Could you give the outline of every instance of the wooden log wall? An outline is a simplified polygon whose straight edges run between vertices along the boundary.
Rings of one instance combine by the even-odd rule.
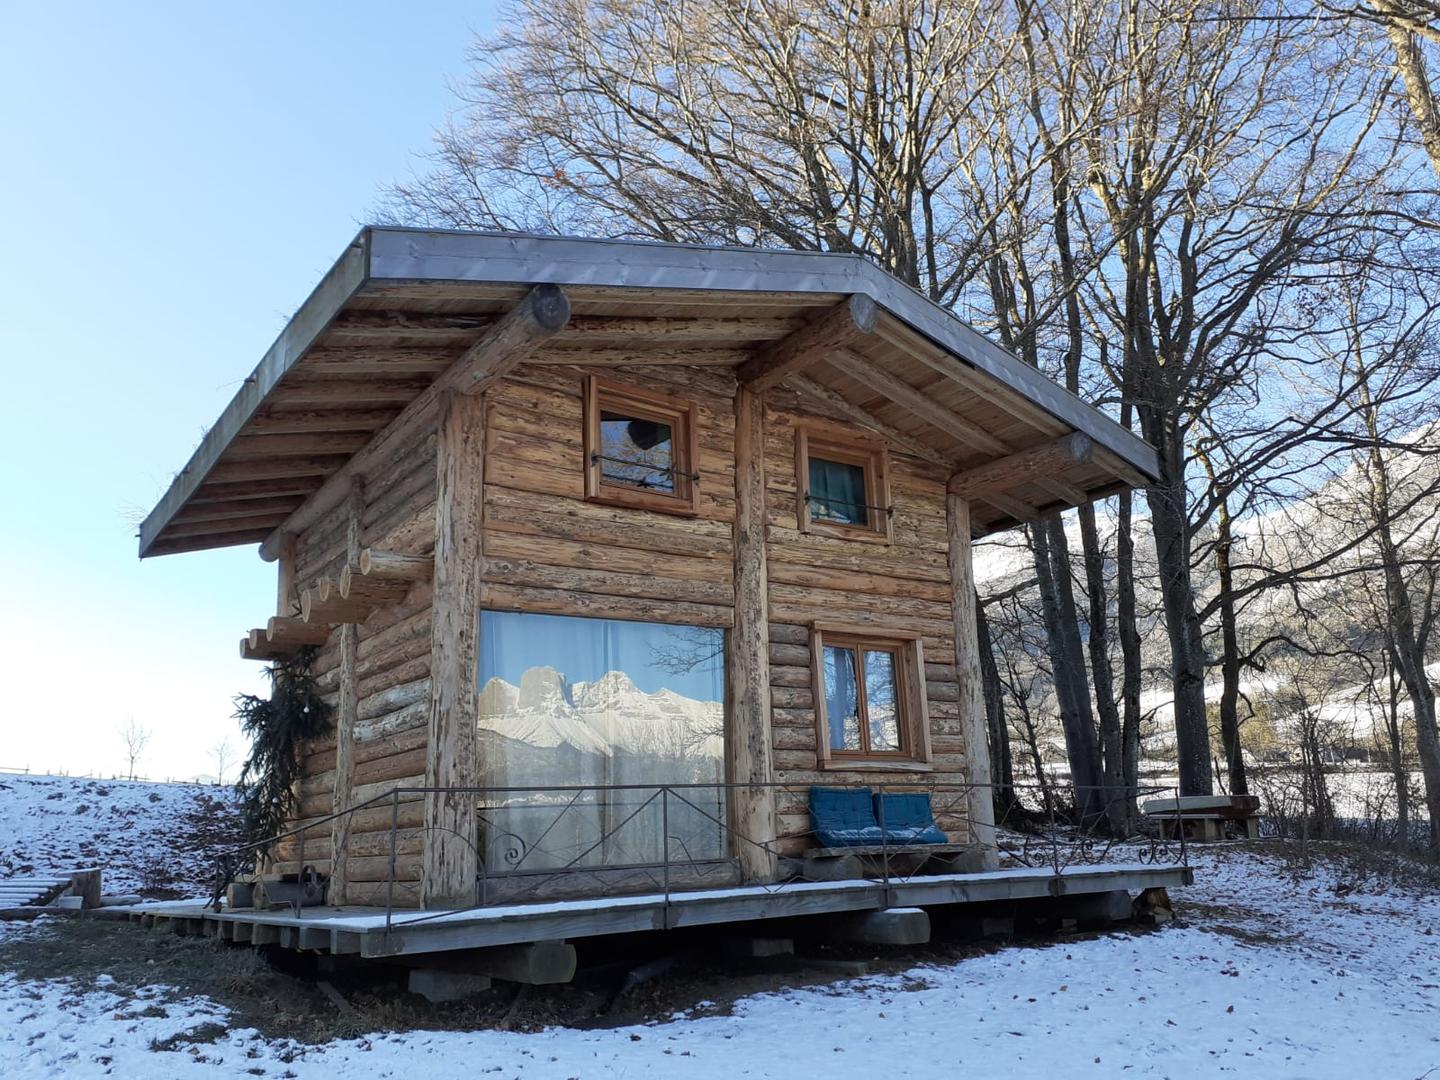
[[[769,589],[770,666],[775,778],[787,787],[776,793],[776,820],[780,854],[794,856],[815,843],[809,835],[808,788],[811,784],[884,784],[892,788],[958,785],[966,781],[966,743],[955,664],[955,628],[948,556],[946,474],[944,468],[889,447],[889,485],[893,507],[893,544],[885,544],[804,534],[798,530],[795,450],[797,425],[820,418],[854,429],[847,419],[780,390],[770,395],[766,412],[767,554]],[[815,621],[844,624],[876,632],[919,633],[924,659],[931,756],[928,770],[819,767],[809,628]],[[963,792],[939,790],[933,799],[938,822],[954,842],[967,842],[969,804]]]
[[[418,581],[399,604],[381,607],[356,628],[355,722],[351,752],[350,805],[358,805],[398,787],[424,784],[431,639],[431,584]],[[359,544],[427,556],[434,550],[434,433],[432,428],[420,432],[397,453],[387,469],[365,484],[366,497],[360,515]],[[346,900],[353,904],[383,904],[387,888],[392,810],[389,802],[351,814],[344,879]],[[338,508],[297,537],[294,546],[295,580],[302,589],[323,575],[337,575],[345,565],[350,544],[347,508]],[[331,736],[311,742],[304,750],[300,817],[288,825],[290,829],[332,813],[336,788],[337,740]],[[423,807],[417,796],[400,803],[397,825],[396,903],[407,906],[418,905]],[[312,667],[328,704],[339,711],[342,627],[335,627]],[[331,872],[332,827],[328,822],[305,830],[305,861],[326,873]],[[279,846],[274,872],[294,871],[300,846],[294,838]]]
[[[578,367],[526,364],[488,391],[484,568],[481,605],[488,608],[627,619],[729,628],[733,620],[734,408],[735,381],[730,372],[662,367],[606,369],[607,380],[660,390],[696,401],[698,407],[700,495],[698,516],[690,518],[630,508],[605,506],[584,501],[583,381],[586,370]]]
[[[950,569],[953,533],[947,533],[946,471],[891,444],[889,459],[894,541],[891,545],[805,534],[798,530],[795,461],[796,424],[821,419],[853,429],[853,421],[783,387],[769,392],[763,414],[764,523],[772,759],[775,780],[787,786],[775,794],[774,818],[781,854],[794,855],[809,846],[808,785],[861,783],[924,787],[965,782],[967,763]],[[485,392],[484,550],[481,607],[734,628],[736,379],[731,369],[664,366],[606,368],[606,378],[695,400],[699,427],[700,502],[695,518],[584,501],[583,383],[590,368],[547,362],[521,365]],[[932,758],[927,771],[818,767],[809,630],[815,620],[922,635]],[[352,806],[398,786],[424,783],[431,665],[431,584],[422,581],[397,605],[380,607],[357,631],[356,725],[353,743]],[[433,424],[396,454],[385,475],[367,481],[359,541],[365,546],[428,556],[434,549],[436,465]],[[384,903],[392,812],[389,802],[358,812],[352,821],[345,875],[350,903]],[[347,558],[346,516],[337,510],[296,538],[293,560],[298,588],[341,571]],[[414,906],[420,901],[424,804],[417,798],[399,804],[396,904]],[[332,737],[306,747],[302,820],[330,813],[337,745]],[[937,818],[953,841],[968,840],[966,796],[954,791],[936,795]],[[340,635],[337,630],[321,651],[314,669],[329,700],[338,704]],[[306,861],[328,870],[331,828],[326,824],[306,834]],[[297,844],[282,847],[280,869],[293,868]]]

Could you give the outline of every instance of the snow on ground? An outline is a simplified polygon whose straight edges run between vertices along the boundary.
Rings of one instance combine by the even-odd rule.
[[[102,889],[108,893],[140,892],[161,897],[198,894],[214,873],[213,849],[235,842],[233,789],[208,785],[99,780],[39,775],[0,774],[0,878],[99,866],[102,870]]]
[[[1235,853],[1201,856],[1187,926],[1008,950],[943,966],[919,966],[907,973],[756,996],[737,1003],[732,1015],[676,1017],[662,1023],[609,1030],[580,1030],[384,1033],[312,1047],[263,1039],[251,1030],[224,1030],[226,1012],[216,1004],[151,987],[135,998],[116,986],[27,981],[0,973],[0,1074],[12,1080],[105,1075],[328,1078],[426,1076],[430,1080],[477,1076],[702,1078],[896,1075],[952,1078],[963,1073],[1053,1078],[1058,1075],[1173,1077],[1421,1077],[1440,1067],[1440,900],[1391,886],[1352,887],[1341,872],[1323,867],[1293,879],[1276,857]],[[218,1038],[171,1050],[151,1046],[207,1025]],[[0,969],[5,933],[47,933],[42,927],[0,931]]]
[[[969,1075],[1054,1079],[1059,1076],[1300,1078],[1440,1076],[1440,897],[1329,863],[1294,871],[1270,844],[1246,848],[1194,849],[1198,884],[1176,895],[1182,922],[1158,932],[1067,939],[889,974],[741,999],[728,1015],[681,1015],[643,1026],[579,1030],[378,1033],[314,1046],[267,1038],[231,1024],[223,1005],[157,985],[134,990],[105,977],[87,983],[23,978],[6,969],[6,941],[57,930],[44,924],[0,924],[0,1077],[10,1080],[115,1076],[356,1080],[391,1077],[647,1078],[685,1080],[810,1076],[947,1078]],[[56,824],[44,779],[0,780],[0,863],[90,843],[101,851],[109,811],[70,813],[89,825]],[[190,812],[182,789],[161,805],[121,784],[106,783],[103,799],[157,813],[112,815],[123,836],[164,833],[173,814]]]

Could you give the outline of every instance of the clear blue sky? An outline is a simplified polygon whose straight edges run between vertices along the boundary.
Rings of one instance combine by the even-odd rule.
[[[460,75],[471,34],[493,27],[494,4],[449,2],[40,4],[0,0],[0,187],[6,215],[0,261],[0,417],[0,538],[10,569],[0,590],[0,662],[7,678],[0,706],[0,766],[110,771],[123,765],[118,727],[132,714],[155,732],[140,769],[160,777],[210,772],[209,749],[226,733],[238,748],[230,697],[257,687],[259,666],[237,658],[239,636],[273,612],[274,570],[249,547],[137,561],[134,529],[294,310],[372,212],[382,185],[406,173],[452,105],[445,81]]]

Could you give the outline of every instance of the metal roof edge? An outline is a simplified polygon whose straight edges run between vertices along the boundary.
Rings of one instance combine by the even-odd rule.
[[[352,295],[364,285],[368,277],[370,227],[360,229],[359,233],[294,314],[259,363],[224,410],[141,525],[139,532],[139,557],[143,559],[170,520],[201,483],[225,449],[283,375],[330,324]]]

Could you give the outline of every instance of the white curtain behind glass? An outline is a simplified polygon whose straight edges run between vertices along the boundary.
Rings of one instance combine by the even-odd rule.
[[[491,871],[634,865],[659,862],[667,851],[672,861],[719,858],[723,853],[724,800],[718,788],[685,789],[668,796],[668,831],[655,785],[718,784],[723,778],[723,634],[718,630],[575,617],[484,612],[481,617],[477,734],[481,783],[487,787],[528,789],[482,798],[481,842],[485,865]],[[537,791],[533,788],[586,787],[583,791]],[[634,790],[614,791],[616,785],[635,785]]]

